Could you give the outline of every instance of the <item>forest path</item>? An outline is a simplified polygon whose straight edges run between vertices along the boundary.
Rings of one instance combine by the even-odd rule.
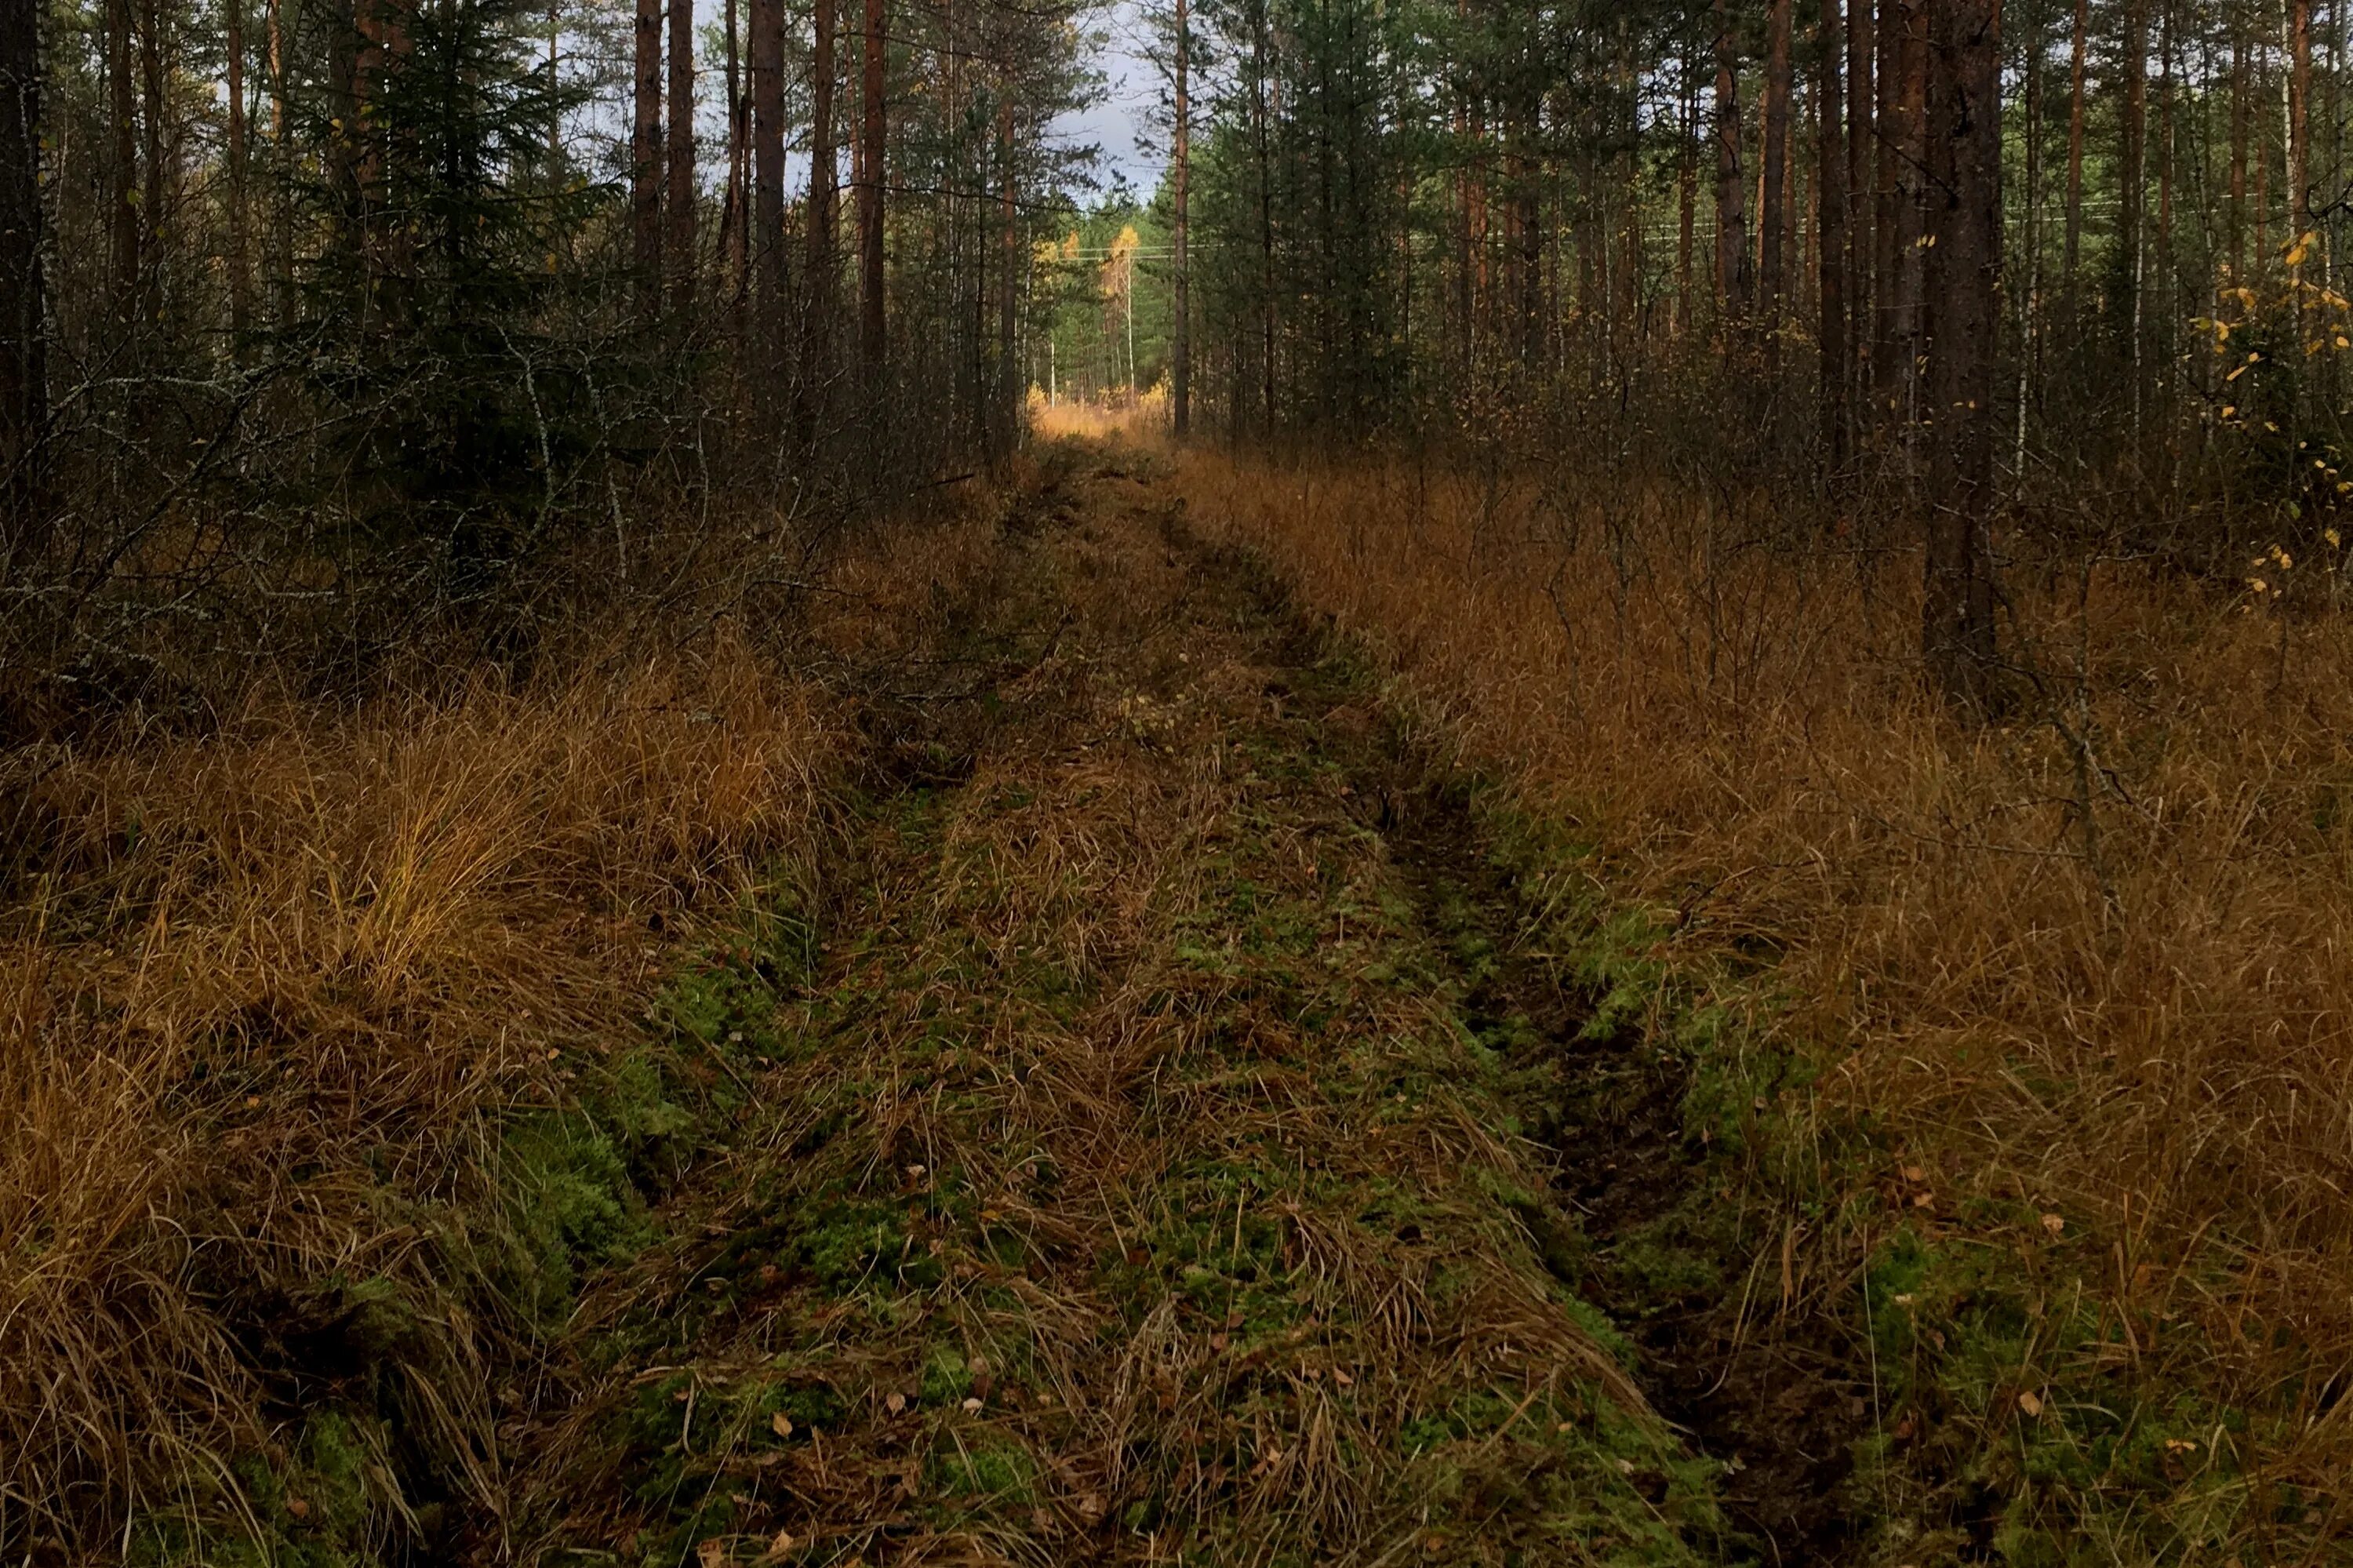
[[[1004,526],[991,580],[959,608],[965,671],[886,706],[893,779],[863,801],[839,874],[809,912],[805,966],[713,988],[698,1027],[750,1094],[739,1128],[668,1202],[660,1243],[590,1290],[565,1348],[509,1433],[526,1485],[497,1551],[556,1563],[1666,1563],[1773,1558],[1760,1533],[1819,1549],[1842,1470],[1808,1467],[1799,1418],[1728,1471],[1649,1409],[1630,1340],[1575,1291],[1609,1277],[1577,1218],[1683,1202],[1671,1086],[1620,1045],[1584,1039],[1588,999],[1541,950],[1541,904],[1495,868],[1465,791],[1405,739],[1366,670],[1301,622],[1250,563],[1202,547],[1147,456],[1063,447]],[[1740,1471],[1811,1502],[1743,1498]]]

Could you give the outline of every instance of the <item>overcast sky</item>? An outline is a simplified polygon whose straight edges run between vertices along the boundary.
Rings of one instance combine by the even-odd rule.
[[[1094,143],[1103,153],[1102,176],[1107,188],[1115,175],[1124,175],[1140,199],[1148,199],[1158,179],[1166,151],[1156,145],[1160,133],[1150,127],[1150,120],[1161,90],[1156,69],[1144,55],[1143,24],[1138,0],[1116,0],[1109,8],[1103,28],[1107,37],[1107,50],[1100,64],[1106,79],[1103,100],[1090,109],[1066,118],[1059,128],[1072,143]],[[1138,151],[1139,134],[1156,143],[1148,154]]]

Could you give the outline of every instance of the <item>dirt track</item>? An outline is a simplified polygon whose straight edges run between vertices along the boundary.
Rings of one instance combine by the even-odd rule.
[[[514,1517],[484,1530],[482,1553],[581,1563],[1662,1563],[1832,1556],[1846,1539],[1844,1445],[1861,1416],[1820,1355],[1736,1343],[1738,1279],[1699,1259],[1668,1289],[1616,1248],[1705,1193],[1678,1125],[1676,1069],[1633,1030],[1595,1031],[1547,925],[1559,901],[1504,867],[1472,789],[1416,750],[1368,674],[1297,620],[1248,564],[1202,549],[1140,459],[1063,451],[1007,524],[993,579],[962,607],[957,660],[878,709],[887,770],[863,807],[842,870],[807,911],[808,962],[712,980],[703,1022],[754,1062],[752,1112],[725,1156],[693,1172],[663,1215],[668,1242],[591,1291],[559,1367],[512,1398],[512,1456],[531,1483]]]

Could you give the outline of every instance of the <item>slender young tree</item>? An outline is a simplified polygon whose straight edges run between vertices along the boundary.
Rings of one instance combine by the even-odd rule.
[[[887,179],[887,51],[886,0],[865,0],[861,60],[859,217],[860,222],[860,357],[870,376],[879,372],[886,360],[888,349],[885,291],[885,189]]]
[[[233,335],[241,341],[250,325],[251,273],[248,225],[249,166],[246,100],[244,18],[247,0],[225,0],[224,23],[227,89],[227,235],[224,258]]]
[[[107,172],[111,287],[117,316],[127,325],[140,319],[138,298],[142,284],[142,231],[140,220],[132,58],[133,51],[131,0],[106,0],[105,48],[111,150]]]
[[[1689,337],[1695,331],[1695,251],[1699,144],[1701,136],[1699,84],[1702,73],[1688,54],[1683,62],[1683,83],[1679,96],[1678,175],[1678,211],[1675,332],[1679,337]]]
[[[997,379],[997,416],[990,421],[995,450],[1000,458],[1011,452],[1018,435],[1020,410],[1018,337],[1018,285],[1021,250],[1013,83],[1009,69],[1000,69],[997,89],[997,146],[999,183]]]
[[[2158,132],[2156,141],[2158,207],[2155,227],[2154,264],[2157,334],[2156,356],[2160,366],[2173,363],[2176,341],[2177,302],[2175,291],[2174,214],[2176,134],[2176,0],[2158,0]],[[2170,376],[2159,376],[2158,384],[2160,395],[2170,391]]]
[[[265,43],[269,78],[273,185],[269,270],[275,317],[281,324],[292,318],[294,228],[292,181],[286,176],[293,163],[287,101],[287,85],[281,0],[265,0]]]
[[[41,181],[42,77],[37,8],[30,5],[0,5],[0,580],[6,580],[36,548],[34,468],[47,426],[46,344],[47,337]]]
[[[1906,458],[1915,458],[1921,415],[1919,363],[1924,343],[1924,308],[1928,296],[1924,271],[1931,238],[1926,230],[1930,193],[1926,128],[1930,54],[1928,35],[1931,0],[1896,0],[1891,14],[1896,31],[1896,92],[1890,134],[1894,149],[1895,196],[1893,253],[1894,264],[1885,314],[1889,339],[1883,367],[1885,395],[1892,418],[1904,429]]]
[[[139,224],[143,232],[147,267],[144,280],[144,313],[152,327],[161,317],[164,302],[160,285],[170,195],[165,120],[166,21],[159,0],[139,0],[136,16],[140,65],[142,167]]]
[[[2125,0],[2119,63],[2122,106],[2118,120],[2116,243],[2109,291],[2114,311],[2114,330],[2131,371],[2136,417],[2140,404],[2142,361],[2142,303],[2140,296],[2145,239],[2144,206],[2146,174],[2147,0]]]
[[[749,129],[748,101],[744,94],[740,54],[739,7],[736,0],[725,0],[723,23],[728,141],[726,186],[723,204],[719,248],[730,293],[730,312],[739,334],[749,289],[747,231]]]
[[[1849,266],[1845,277],[1850,310],[1848,341],[1852,362],[1842,369],[1847,382],[1850,427],[1868,424],[1864,410],[1869,401],[1875,237],[1872,179],[1873,142],[1873,0],[1850,0],[1848,49],[1847,203]]]
[[[804,283],[807,305],[807,329],[805,334],[803,376],[813,387],[821,387],[831,374],[839,264],[837,226],[839,175],[836,144],[837,0],[815,0],[812,15],[811,106],[811,171],[807,219],[807,256]]]
[[[1190,435],[1192,364],[1190,278],[1190,226],[1191,112],[1189,72],[1191,40],[1188,0],[1176,0],[1174,74],[1175,78],[1172,173],[1174,219],[1174,310],[1172,363],[1172,409],[1175,438],[1182,443]]]
[[[2312,228],[2310,136],[2308,110],[2312,90],[2311,0],[2287,0],[2286,37],[2288,54],[2286,130],[2286,167],[2290,239],[2294,250],[2303,250],[2300,237]]]
[[[2063,256],[2063,280],[2071,295],[2077,284],[2082,237],[2084,156],[2086,137],[2090,0],[2075,0],[2071,45],[2071,85],[2068,164]]]
[[[784,123],[784,28],[781,0],[750,0],[748,52],[753,198],[747,244],[758,302],[759,344],[754,355],[754,364],[774,365],[782,347],[781,335],[786,325],[784,235],[785,130]]]
[[[665,239],[674,309],[683,322],[693,302],[698,263],[696,240],[698,205],[693,117],[695,72],[692,0],[670,0],[666,195],[668,224]]]
[[[1816,99],[1819,165],[1817,186],[1820,218],[1820,383],[1821,440],[1827,461],[1834,471],[1845,461],[1848,423],[1846,389],[1848,372],[1846,279],[1847,216],[1844,120],[1841,56],[1845,41],[1841,0],[1820,0]]]
[[[1878,0],[1875,41],[1873,203],[1875,209],[1873,300],[1869,356],[1873,376],[1869,387],[1873,424],[1892,425],[1901,406],[1896,390],[1905,368],[1897,346],[1903,229],[1900,220],[1899,154],[1904,140],[1901,99],[1905,0]]]
[[[1715,0],[1715,119],[1716,151],[1716,235],[1715,280],[1720,315],[1729,323],[1744,322],[1748,313],[1750,287],[1749,260],[1745,207],[1746,193],[1741,163],[1741,131],[1737,83],[1738,51],[1728,0]]]
[[[1792,259],[1784,249],[1789,175],[1788,156],[1790,125],[1791,67],[1791,0],[1770,0],[1767,15],[1767,56],[1761,106],[1761,168],[1759,290],[1767,365],[1778,365],[1782,322],[1787,303],[1787,269]]]
[[[661,110],[662,0],[636,0],[635,14],[630,196],[632,258],[639,314],[649,319],[658,312],[661,277]]]
[[[2232,282],[2243,284],[2247,275],[2246,234],[2247,163],[2251,109],[2248,72],[2247,30],[2238,5],[2226,6],[2231,52],[2231,87],[2229,161],[2228,251]]]

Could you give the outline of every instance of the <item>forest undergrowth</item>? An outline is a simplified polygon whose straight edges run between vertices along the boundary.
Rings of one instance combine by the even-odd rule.
[[[2242,584],[2188,581],[2157,566],[2108,562],[2050,574],[2014,562],[2006,614],[2015,696],[1996,723],[1956,714],[1919,679],[1916,558],[1862,567],[1849,551],[1790,548],[1762,500],[1423,462],[1259,462],[1199,452],[1182,459],[1178,485],[1209,537],[1261,554],[1303,606],[1371,649],[1436,747],[1505,782],[1520,808],[1591,847],[1595,874],[1630,901],[1654,961],[1697,979],[1738,1036],[1787,1051],[1803,1071],[1757,1118],[1743,1197],[1780,1230],[1742,1289],[1777,1312],[1807,1299],[1870,1329],[1872,1430],[1858,1448],[1905,1556],[1993,1555],[2009,1562],[2327,1562],[2342,1554],[2353,1446],[2353,1081],[2347,1078],[2353,711],[2342,678],[2353,628],[2338,606],[2336,538],[2283,540]]]
[[[977,558],[992,500],[970,513],[935,503],[919,533],[884,532],[839,562],[791,651],[728,623],[670,647],[589,628],[538,652],[536,675],[433,673],[365,702],[332,703],[261,675],[244,701],[197,723],[168,711],[8,751],[0,768],[0,1539],[11,1561],[84,1561],[103,1543],[140,1560],[360,1561],[442,1540],[505,1492],[491,1382],[562,1325],[581,1275],[642,1235],[642,1198],[690,1160],[713,1065],[638,1042],[646,1004],[714,923],[734,931],[747,908],[785,902],[822,860],[842,788],[871,749],[853,693],[923,655],[938,599]],[[304,1494],[323,1474],[343,1491],[329,1557],[274,1556],[269,1543],[329,1512]]]

